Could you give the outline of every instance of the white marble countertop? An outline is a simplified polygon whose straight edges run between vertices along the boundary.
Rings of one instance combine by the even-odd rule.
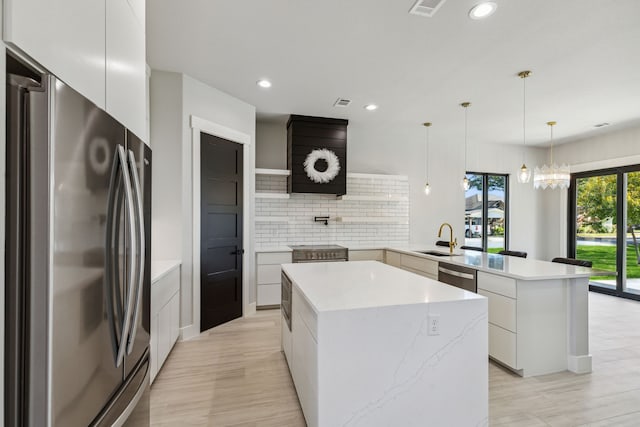
[[[317,312],[421,304],[484,298],[479,295],[451,286],[375,261],[355,261],[340,263],[311,263],[283,264],[282,268],[307,299]]]
[[[151,283],[157,282],[161,278],[174,269],[181,265],[181,260],[151,260]]]
[[[260,246],[255,248],[255,252],[258,253],[283,252],[292,252],[292,249],[288,246]]]
[[[598,275],[611,275],[615,273],[584,267],[539,260],[500,255],[476,251],[455,249],[453,253],[460,254],[456,256],[438,256],[423,254],[419,252],[434,250],[440,252],[448,252],[448,248],[429,245],[408,245],[401,247],[387,247],[386,249],[434,260],[468,267],[485,272],[522,280],[539,280],[562,279],[588,277]]]

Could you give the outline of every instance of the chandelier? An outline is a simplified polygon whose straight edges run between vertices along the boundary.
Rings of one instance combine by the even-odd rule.
[[[557,189],[555,188],[565,189],[569,188],[570,182],[570,169],[568,165],[563,163],[559,166],[554,163],[553,158],[553,126],[557,124],[554,120],[546,123],[550,128],[550,166],[544,165],[540,168],[536,166],[534,173],[534,188],[539,189]]]

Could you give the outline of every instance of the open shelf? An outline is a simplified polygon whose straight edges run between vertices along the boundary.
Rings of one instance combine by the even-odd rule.
[[[285,176],[289,176],[290,174],[290,170],[274,169],[256,168],[255,170],[255,174],[258,175],[272,175]]]
[[[290,198],[290,194],[286,193],[266,192],[256,192],[255,195],[256,198],[280,199],[288,199]]]
[[[283,216],[256,216],[255,219],[256,222],[271,223],[288,223],[289,221],[289,217]]]
[[[408,224],[409,222],[408,217],[348,217],[345,216],[341,217],[336,217],[334,221],[341,223],[359,223],[382,224]]]
[[[400,196],[388,194],[381,194],[359,195],[353,195],[345,194],[347,195],[338,196],[336,199],[346,201],[407,201],[409,200],[408,196]]]

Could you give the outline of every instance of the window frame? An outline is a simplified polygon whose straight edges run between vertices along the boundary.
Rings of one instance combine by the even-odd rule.
[[[509,208],[509,181],[510,175],[503,173],[482,172],[468,171],[464,175],[471,175],[482,176],[482,210],[483,228],[481,248],[482,252],[487,252],[488,248],[488,220],[488,212],[489,208],[488,204],[489,196],[489,176],[496,176],[504,178],[505,185],[504,190],[504,244],[504,250],[509,250],[509,231],[510,227]],[[466,212],[466,190],[465,192],[465,210]]]

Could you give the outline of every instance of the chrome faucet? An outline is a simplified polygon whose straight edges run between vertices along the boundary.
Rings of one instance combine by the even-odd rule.
[[[453,250],[457,245],[457,239],[458,238],[454,239],[452,226],[448,223],[444,222],[446,223],[441,224],[438,234],[438,238],[440,238],[442,233],[442,228],[443,230],[444,226],[448,226],[450,229],[450,238],[449,242],[450,254],[453,254]]]

